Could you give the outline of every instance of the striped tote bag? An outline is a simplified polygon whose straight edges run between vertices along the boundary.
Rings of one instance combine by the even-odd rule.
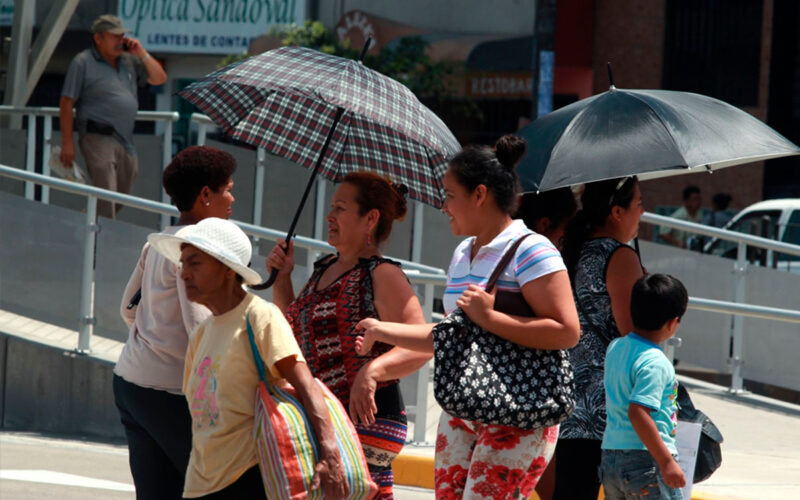
[[[260,379],[256,394],[254,433],[259,464],[267,498],[277,500],[324,499],[322,488],[311,490],[311,482],[319,455],[318,445],[308,416],[294,389],[290,386],[279,387],[267,381],[264,364],[257,347],[250,322],[248,317],[247,326],[249,340]],[[338,447],[342,458],[349,491],[348,500],[365,500],[373,498],[377,493],[378,487],[371,479],[363,452],[354,427],[341,403],[320,380],[315,379],[319,385],[329,411]]]

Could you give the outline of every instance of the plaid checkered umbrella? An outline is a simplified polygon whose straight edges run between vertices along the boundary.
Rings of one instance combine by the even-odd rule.
[[[460,146],[448,128],[403,85],[354,61],[299,47],[282,47],[228,66],[207,76],[177,93],[203,111],[231,137],[268,151],[314,170],[289,229],[287,241],[292,235],[317,172],[333,182],[341,181],[348,173],[370,169],[408,186],[410,198],[438,207],[441,203],[443,192],[441,182],[449,158],[459,151]],[[277,272],[267,282],[254,288],[262,289],[270,286]]]
[[[310,168],[321,159],[319,174],[336,183],[349,173],[367,169],[408,185],[410,198],[438,207],[442,198],[441,179],[446,169],[447,160],[459,150],[460,146],[446,125],[403,85],[354,61],[299,47],[282,47],[233,64],[211,74],[178,93],[203,111],[231,137]],[[333,131],[328,147],[324,148],[327,134]],[[335,122],[341,108],[341,118]]]

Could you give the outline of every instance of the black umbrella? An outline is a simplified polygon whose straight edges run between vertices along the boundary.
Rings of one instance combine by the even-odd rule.
[[[584,99],[541,117],[516,133],[528,142],[528,150],[517,167],[523,191],[542,191],[589,182],[634,175],[643,180],[706,170],[710,171],[739,164],[799,154],[800,148],[748,113],[716,99],[692,93],[661,90],[621,90],[612,85],[609,91]]]

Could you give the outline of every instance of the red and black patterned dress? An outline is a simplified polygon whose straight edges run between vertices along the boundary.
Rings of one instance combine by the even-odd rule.
[[[297,297],[286,309],[286,315],[312,374],[319,379],[348,407],[351,387],[357,373],[366,363],[391,349],[387,344],[377,342],[367,356],[356,355],[355,344],[356,334],[355,327],[363,318],[379,318],[374,305],[373,271],[378,265],[386,263],[399,266],[397,262],[380,257],[364,258],[325,288],[318,290],[317,286],[322,275],[339,257],[329,255],[314,263],[314,271],[306,284]],[[398,380],[378,382],[375,398],[377,409],[375,424],[367,426],[355,424],[373,478],[380,488],[379,500],[393,499],[392,490],[393,480],[391,462],[401,450],[406,438],[407,422]]]

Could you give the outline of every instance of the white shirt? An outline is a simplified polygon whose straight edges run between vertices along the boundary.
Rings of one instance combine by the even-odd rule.
[[[188,300],[183,282],[180,278],[179,268],[145,243],[140,257],[123,294],[120,311],[123,319],[129,328],[129,336],[113,372],[130,383],[181,395],[185,355],[190,335],[197,326],[212,315],[206,307]],[[139,305],[130,310],[126,309],[131,298],[140,288],[142,295]],[[173,235],[184,226],[169,226],[162,232]]]

